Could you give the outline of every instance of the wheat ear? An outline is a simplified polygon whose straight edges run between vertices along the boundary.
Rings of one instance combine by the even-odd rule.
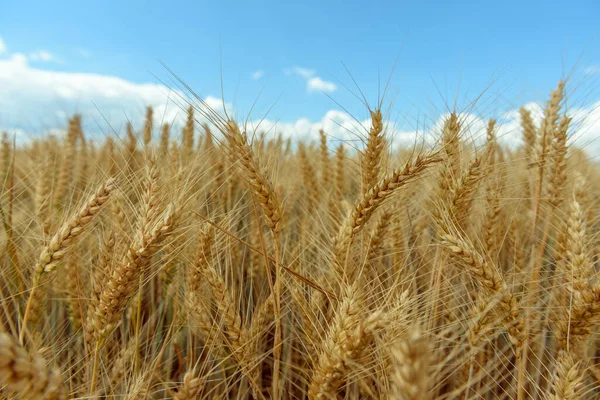
[[[275,280],[274,284],[269,281],[271,291],[274,295],[275,327],[275,334],[273,348],[273,357],[274,355],[272,397],[278,400],[280,391],[280,369],[283,338],[281,323],[281,304],[282,290],[279,242],[279,232],[282,212],[281,203],[271,182],[262,168],[248,142],[246,134],[241,132],[238,125],[234,121],[228,120],[226,127],[222,132],[226,137],[230,148],[230,157],[241,166],[241,170],[255,197],[261,206],[266,224],[271,230],[274,244],[275,262]]]
[[[420,154],[415,158],[406,163],[404,167],[383,178],[367,192],[353,208],[341,225],[337,235],[334,239],[334,248],[337,272],[346,275],[345,256],[351,245],[354,237],[361,231],[377,209],[397,191],[411,181],[417,179],[427,168],[441,160],[439,152],[435,151],[428,154]]]
[[[62,383],[60,371],[56,368],[52,369],[48,369],[46,361],[40,355],[31,355],[9,335],[5,333],[0,333],[0,383],[5,386],[4,390],[8,390],[19,393],[22,399],[57,400],[66,400],[67,397]]]
[[[382,114],[380,109],[371,112],[371,121],[372,125],[370,130],[366,148],[362,156],[362,187],[363,195],[365,194],[378,182],[380,174],[380,166],[382,155],[385,145],[385,141],[383,135],[383,127]]]
[[[79,237],[84,231],[87,225],[91,223],[94,217],[108,200],[112,191],[115,186],[115,180],[111,178],[104,184],[92,195],[88,199],[80,209],[80,210],[65,222],[52,238],[47,246],[43,249],[33,270],[32,286],[24,313],[20,337],[21,343],[26,331],[27,321],[30,315],[35,318],[43,300],[39,292],[41,281],[48,274],[53,272]]]
[[[431,380],[431,373],[429,369],[433,360],[432,355],[432,347],[430,341],[417,330],[410,333],[408,338],[398,343],[391,351],[394,365],[393,384],[393,393],[396,398],[402,400],[426,400],[432,397],[429,392]]]
[[[201,392],[204,384],[204,380],[199,377],[195,377],[195,374],[192,372],[186,372],[182,384],[178,388],[177,392],[172,395],[173,400],[192,400],[197,399]]]
[[[449,252],[452,259],[467,269],[467,271],[485,290],[488,294],[499,298],[498,306],[502,316],[503,323],[510,335],[512,341],[519,350],[525,341],[524,327],[524,316],[515,296],[509,290],[504,278],[490,260],[489,256],[483,255],[460,233],[455,229],[450,228],[451,224],[441,223],[441,245]]]
[[[560,352],[558,359],[556,362],[556,371],[552,385],[552,394],[548,396],[548,400],[575,400],[581,398],[581,395],[578,390],[583,383],[584,377],[580,370],[580,362],[576,362],[571,354],[567,352]]]
[[[377,330],[381,327],[381,313],[377,312],[366,318],[363,317],[363,306],[357,283],[347,289],[344,298],[341,303],[325,339],[309,385],[309,399],[326,399],[335,398],[337,391],[346,379],[346,375],[349,369],[349,365],[360,358],[368,346]]]

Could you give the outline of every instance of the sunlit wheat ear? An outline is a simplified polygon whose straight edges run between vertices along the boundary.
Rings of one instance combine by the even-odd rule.
[[[581,363],[575,361],[572,355],[566,352],[560,352],[558,358],[555,363],[556,369],[552,384],[552,394],[547,398],[550,400],[573,400],[582,398],[581,387],[584,382],[585,377],[582,373],[581,367]]]
[[[360,358],[377,332],[382,326],[382,314],[377,312],[365,318],[360,290],[357,284],[347,289],[321,347],[320,354],[311,377],[308,394],[310,399],[325,399],[334,398],[340,386],[345,382],[350,364]]]
[[[145,372],[133,377],[128,386],[126,390],[126,400],[143,400],[148,398],[149,394],[148,381],[151,378],[148,376],[148,372]]]
[[[100,246],[98,260],[94,267],[94,271],[90,274],[91,278],[89,299],[87,304],[87,308],[85,316],[86,320],[88,315],[91,315],[98,306],[100,299],[102,287],[104,280],[110,275],[112,263],[114,260],[114,256],[113,252],[115,247],[115,234],[111,231],[102,238]]]
[[[337,273],[343,276],[350,271],[345,271],[345,256],[351,245],[354,237],[361,231],[374,213],[379,207],[397,191],[424,173],[428,168],[441,160],[440,153],[435,151],[427,154],[420,154],[406,163],[404,167],[383,178],[364,195],[359,200],[354,206],[350,214],[344,219],[334,240],[334,250]]]
[[[432,382],[431,367],[434,360],[432,352],[432,344],[430,340],[422,335],[419,330],[416,329],[409,333],[408,337],[394,345],[391,351],[393,359],[394,372],[393,377],[393,388],[392,393],[395,398],[405,400],[415,400],[419,399],[426,400],[432,397],[429,391]]]
[[[0,382],[4,387],[3,392],[11,392],[20,394],[22,399],[65,400],[67,399],[66,391],[63,385],[59,369],[49,369],[46,361],[40,355],[31,355],[22,347],[9,335],[5,333],[0,333]]]
[[[541,170],[545,167],[554,134],[559,118],[559,111],[562,106],[561,103],[564,97],[564,82],[560,81],[559,82],[556,89],[552,92],[544,110],[544,115],[536,139],[535,146],[533,152],[533,162],[540,170],[540,175],[545,171]]]
[[[214,229],[211,225],[206,224],[200,237],[199,248],[196,256],[195,273],[200,275],[196,279],[201,279],[206,281],[211,289],[212,296],[215,300],[217,309],[219,313],[218,322],[222,319],[227,330],[227,335],[233,347],[239,347],[242,333],[242,326],[235,302],[226,286],[225,282],[215,269],[213,264],[211,255],[212,251],[211,247],[214,240]]]
[[[524,326],[524,313],[515,295],[511,293],[502,275],[491,261],[488,255],[483,255],[447,220],[440,223],[441,245],[449,254],[454,261],[466,268],[466,270],[488,295],[499,297],[498,308],[504,325],[517,349],[521,347],[525,339]]]
[[[442,148],[445,153],[447,160],[451,167],[451,170],[454,175],[458,172],[461,155],[460,143],[461,125],[457,114],[452,112],[444,122],[444,125],[442,129]]]
[[[567,178],[567,134],[571,118],[563,116],[557,128],[553,131],[551,161],[549,175],[550,179],[548,188],[549,196],[549,203],[554,209],[558,209],[561,205],[564,199],[563,194]]]
[[[371,234],[370,239],[368,245],[368,249],[366,259],[368,261],[375,261],[381,257],[385,239],[388,235],[390,226],[392,222],[392,212],[388,211],[382,213],[378,220],[376,225]]]
[[[381,166],[382,154],[385,148],[385,140],[383,136],[383,117],[380,109],[371,112],[371,123],[372,125],[370,129],[366,148],[362,155],[361,167],[362,171],[362,190],[364,196],[379,180]]]
[[[600,311],[600,289],[595,281],[590,278],[594,275],[593,258],[590,253],[587,227],[586,214],[579,203],[577,197],[579,181],[575,183],[574,195],[570,201],[569,213],[564,226],[564,238],[559,238],[556,276],[563,284],[557,287],[556,292],[561,308],[556,321],[555,332],[558,338],[560,349],[573,352],[577,351],[577,345],[586,340],[588,336],[599,321]]]
[[[503,240],[499,237],[502,231],[502,212],[503,210],[501,200],[504,188],[504,183],[502,179],[498,179],[495,183],[488,187],[487,209],[483,225],[483,241],[485,244],[487,253],[496,258],[499,249],[502,245]]]
[[[88,199],[80,209],[80,210],[65,222],[52,238],[47,247],[43,250],[37,263],[34,268],[34,280],[45,273],[53,272],[66,253],[69,247],[73,245],[77,237],[83,233],[85,228],[93,219],[96,214],[100,211],[102,206],[108,201],[111,193],[115,187],[115,179],[110,179],[104,184],[92,195]]]
[[[535,148],[536,142],[536,128],[534,124],[532,119],[531,112],[524,107],[521,107],[519,111],[520,114],[521,126],[523,133],[523,141],[525,144],[524,148],[525,156],[527,160],[531,160]]]
[[[146,117],[144,126],[143,131],[143,135],[144,149],[149,152],[150,143],[152,139],[153,131],[153,111],[152,107],[147,107],[146,113]]]
[[[572,280],[574,288],[578,290],[585,289],[587,280],[593,273],[593,259],[588,248],[587,224],[585,212],[575,196],[570,202],[569,212],[567,222],[567,233],[566,262],[565,266],[566,270],[566,278]]]
[[[161,192],[161,184],[159,170],[156,159],[150,156],[147,161],[146,170],[147,175],[145,192],[141,206],[141,216],[138,229],[143,232],[147,232],[152,228],[151,225],[156,222],[156,220],[161,210],[160,206],[162,201]]]
[[[342,200],[346,190],[345,167],[345,157],[346,157],[344,145],[340,144],[336,151],[336,162],[335,171],[336,191],[337,195],[340,200]]]
[[[51,213],[51,191],[50,174],[51,170],[48,169],[50,165],[50,161],[44,161],[40,167],[38,173],[35,196],[35,210],[38,222],[44,229],[44,233],[48,234],[47,230],[48,224]]]
[[[137,168],[137,138],[132,125],[129,121],[126,127],[126,138],[125,142],[124,157],[126,161],[127,167],[127,172],[130,173],[134,172]]]
[[[279,228],[279,224],[281,220],[281,204],[270,180],[266,175],[263,168],[259,165],[249,144],[248,144],[246,135],[241,133],[237,124],[233,121],[229,121],[227,125],[227,129],[225,133],[229,144],[231,160],[239,165],[247,180],[262,209],[265,220],[270,229],[277,233]]]
[[[165,157],[169,152],[170,135],[170,131],[171,127],[167,122],[162,125],[161,132],[159,148],[159,153],[161,157]]]
[[[497,143],[496,130],[497,121],[494,119],[490,119],[487,126],[486,131],[485,157],[488,164],[492,166],[496,163],[496,154],[499,148]]]
[[[172,233],[179,211],[178,204],[172,204],[166,209],[161,217],[159,207],[160,199],[158,189],[158,171],[152,158],[147,169],[146,189],[142,203],[142,213],[135,236],[122,260],[114,265],[102,286],[96,308],[87,316],[86,331],[86,341],[91,344],[94,340],[98,345],[111,333],[119,319],[125,307],[133,295],[137,292],[139,277],[144,273],[148,266],[148,262],[167,236]]]
[[[195,123],[194,116],[194,109],[191,105],[187,111],[187,120],[182,132],[182,147],[186,155],[186,158],[190,156],[193,150],[194,146],[194,121]]]
[[[107,202],[115,186],[115,180],[111,178],[84,202],[83,206],[65,222],[55,234],[41,253],[38,260],[33,269],[32,286],[24,314],[21,333],[21,340],[25,333],[28,317],[36,323],[43,301],[43,292],[42,281],[49,274],[53,273],[57,267],[63,260],[65,256],[101,209],[103,205]]]
[[[467,170],[457,179],[450,185],[450,197],[449,204],[455,223],[463,230],[467,224],[468,215],[471,210],[471,206],[474,194],[477,190],[480,182],[484,176],[480,158],[476,156],[470,164]]]
[[[67,290],[68,298],[67,309],[69,313],[69,317],[72,326],[75,331],[79,331],[83,324],[85,314],[83,300],[84,299],[83,280],[81,266],[81,262],[76,255],[71,255],[67,260],[65,264],[64,273],[65,285]]]
[[[98,305],[92,314],[88,314],[86,338],[90,342],[101,343],[115,328],[126,306],[133,295],[137,292],[140,275],[148,265],[148,261],[158,249],[167,236],[171,234],[174,229],[178,210],[171,206],[165,211],[164,216],[147,231],[140,231],[128,249],[124,258],[114,266],[102,288]]]
[[[442,146],[442,152],[445,156],[439,168],[437,183],[437,197],[436,201],[444,203],[450,202],[451,192],[451,188],[461,176],[460,165],[460,141],[461,125],[456,114],[452,112],[445,121],[442,130],[441,142]],[[434,207],[433,213],[436,218],[439,218],[439,209]]]
[[[241,361],[246,372],[255,383],[260,381],[262,372],[261,365],[261,360],[265,348],[264,339],[270,328],[273,321],[274,301],[273,296],[270,295],[263,303],[257,306],[259,308],[254,313],[249,327],[243,331],[242,342],[242,348]]]
[[[112,137],[108,137],[105,142],[102,148],[100,158],[100,163],[106,170],[109,176],[116,176],[118,172],[117,167],[117,162],[116,147],[114,139]]]
[[[303,143],[299,143],[298,153],[300,161],[300,166],[302,173],[304,184],[307,191],[309,210],[315,210],[319,205],[321,198],[321,190],[318,184],[312,163],[307,154],[306,148]]]
[[[213,261],[213,247],[215,239],[214,227],[207,223],[203,225],[198,237],[197,245],[193,267],[186,269],[186,281],[188,290],[194,292],[200,292],[205,281],[204,274],[206,270],[210,268],[210,265]]]
[[[177,390],[173,395],[173,400],[192,400],[197,399],[201,392],[204,384],[204,380],[199,377],[195,377],[195,372],[187,372],[184,377],[183,381],[180,386],[178,386]]]
[[[264,168],[260,163],[248,141],[246,134],[241,132],[238,125],[233,120],[228,120],[221,131],[227,140],[230,159],[238,167],[251,190],[254,197],[261,207],[264,220],[266,224],[270,229],[273,237],[275,261],[275,281],[269,280],[269,286],[274,297],[274,311],[276,319],[273,349],[273,356],[274,360],[273,367],[272,395],[277,398],[281,389],[280,371],[283,334],[281,320],[281,301],[283,289],[280,261],[280,233],[282,213],[282,205],[273,185],[267,175]]]
[[[65,197],[69,194],[69,189],[72,183],[72,174],[74,166],[74,159],[76,152],[76,142],[81,130],[81,117],[78,115],[74,115],[69,121],[65,145],[64,156],[59,174],[58,182],[54,193],[54,197],[57,207],[67,202]]]
[[[329,191],[329,187],[331,180],[332,182],[331,176],[332,172],[328,146],[327,137],[326,133],[322,129],[319,130],[320,140],[320,145],[321,169],[321,182],[323,187]]]
[[[346,163],[345,160],[346,156],[343,144],[340,144],[336,151],[334,173],[334,189],[330,204],[331,214],[334,220],[339,223],[339,220],[343,215],[342,209],[340,204],[344,199],[346,191],[346,172],[345,167]]]
[[[558,324],[557,331],[560,345],[562,349],[574,351],[577,350],[577,346],[587,339],[596,326],[597,327],[600,321],[600,285],[594,284],[582,290],[574,290],[571,299],[571,303]]]

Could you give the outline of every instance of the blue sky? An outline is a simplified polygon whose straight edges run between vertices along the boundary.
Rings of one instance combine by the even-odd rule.
[[[415,129],[422,114],[434,119],[456,98],[459,109],[464,108],[493,82],[483,99],[473,111],[485,117],[496,116],[533,101],[543,101],[558,79],[574,71],[573,95],[579,107],[589,106],[600,99],[596,90],[600,60],[600,41],[598,23],[600,4],[597,0],[480,2],[464,1],[383,2],[345,1],[261,2],[105,1],[101,2],[55,1],[11,2],[0,7],[0,34],[5,50],[0,53],[0,60],[18,60],[30,70],[48,72],[39,82],[52,81],[53,72],[63,73],[60,79],[67,79],[70,74],[116,77],[133,84],[172,82],[172,78],[159,62],[164,62],[202,96],[221,97],[220,77],[222,72],[226,101],[234,106],[240,117],[244,117],[262,90],[253,118],[260,118],[272,106],[268,118],[292,123],[299,120],[321,121],[328,111],[345,109],[360,120],[369,116],[357,97],[354,78],[372,106],[377,103],[379,88],[384,86],[397,60],[386,102],[388,117],[406,130]],[[69,89],[78,93],[40,96],[66,112],[84,111],[92,104],[118,114],[119,104],[110,104],[107,96],[84,85]],[[23,105],[0,108],[0,126],[26,129],[35,125],[31,118],[25,121],[26,97]],[[32,110],[47,127],[56,122],[41,111]],[[135,112],[122,103],[123,113],[132,119]],[[13,88],[12,102],[19,102],[18,88]],[[60,112],[52,116],[60,121]],[[137,102],[140,114],[144,108]]]

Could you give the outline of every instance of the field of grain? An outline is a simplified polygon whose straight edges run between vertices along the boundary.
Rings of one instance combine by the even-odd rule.
[[[600,395],[600,282],[595,278],[600,248],[597,225],[600,167],[571,143],[574,126],[564,106],[565,86],[561,81],[547,98],[541,123],[536,124],[529,111],[520,109],[522,142],[518,148],[508,149],[498,143],[496,121],[489,120],[485,142],[474,141],[465,133],[460,113],[450,113],[432,144],[392,150],[381,108],[370,109],[371,125],[360,147],[346,145],[322,131],[320,143],[290,141],[276,135],[252,135],[239,123],[204,107],[199,99],[191,103],[184,129],[153,125],[152,109],[148,109],[146,123],[92,142],[83,130],[81,116],[73,115],[66,136],[44,136],[16,146],[6,133],[1,146],[2,218],[0,280],[0,397],[8,399],[523,399],[592,399]]]

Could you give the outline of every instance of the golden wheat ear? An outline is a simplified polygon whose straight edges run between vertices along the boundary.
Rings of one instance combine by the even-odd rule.
[[[27,330],[27,325],[28,319],[36,323],[40,315],[40,309],[43,305],[43,301],[44,297],[43,292],[45,288],[43,283],[49,279],[48,276],[54,272],[59,264],[63,261],[64,257],[77,241],[86,228],[100,211],[102,207],[108,200],[112,191],[115,187],[115,179],[111,178],[86,200],[79,210],[66,221],[62,225],[42,251],[37,262],[33,268],[32,285],[28,300],[25,309],[21,329],[20,337],[21,343]]]
[[[392,195],[411,182],[417,180],[429,168],[439,162],[441,158],[438,151],[425,154],[420,154],[406,163],[403,167],[384,177],[365,194],[361,196],[349,214],[343,221],[333,242],[334,246],[335,268],[334,272],[339,277],[345,277],[352,281],[355,275],[355,270],[348,270],[347,263],[347,255],[351,248],[353,240],[358,233],[362,230],[378,208],[388,200]]]
[[[338,390],[347,380],[347,374],[351,370],[350,366],[353,362],[357,362],[373,340],[378,331],[383,327],[382,312],[376,312],[366,316],[364,312],[364,299],[358,284],[354,284],[346,289],[330,327],[322,344],[318,359],[313,371],[308,390],[309,397],[313,399],[326,399],[335,397]]]
[[[204,380],[199,377],[195,377],[195,372],[187,372],[184,377],[183,381],[177,389],[177,391],[173,393],[172,398],[174,400],[192,400],[197,399],[202,391],[204,384]]]
[[[396,398],[404,400],[415,400],[420,399],[425,400],[433,398],[430,392],[432,381],[431,368],[434,361],[432,345],[429,339],[422,335],[419,329],[414,329],[409,334],[407,338],[395,344],[391,351],[394,368],[393,379],[392,393]]]
[[[14,339],[9,335],[5,333],[0,333],[0,381],[4,387],[2,390],[19,394],[24,399],[67,400],[66,392],[62,382],[61,374],[58,369],[48,369],[46,361],[39,354],[31,355]]]

